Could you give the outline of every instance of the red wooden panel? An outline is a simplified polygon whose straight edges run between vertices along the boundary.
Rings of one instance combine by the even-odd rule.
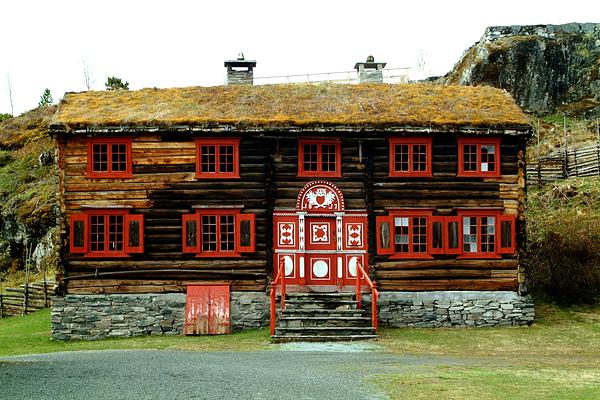
[[[229,285],[187,285],[187,291],[186,312],[185,335],[225,334],[230,333],[230,306]]]
[[[376,216],[376,227],[377,231],[376,235],[377,247],[377,253],[380,255],[389,255],[394,253],[393,236],[393,231],[394,227],[393,222],[393,218],[390,216]]]
[[[142,214],[130,214],[125,216],[125,222],[126,220],[124,236],[125,234],[125,251],[128,253],[144,253],[144,219]]]
[[[88,233],[87,214],[77,213],[75,214],[71,214],[69,222],[70,228],[70,238],[69,236],[70,252],[73,253],[86,253],[88,245]]]

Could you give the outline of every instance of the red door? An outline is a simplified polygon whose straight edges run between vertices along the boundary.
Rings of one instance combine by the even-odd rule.
[[[229,307],[230,299],[230,293],[229,285],[187,285],[187,291],[185,335],[222,334],[230,333],[230,311]]]
[[[318,285],[333,285],[337,284],[338,264],[336,252],[337,246],[336,217],[315,217],[307,216],[305,222],[305,246],[306,250],[305,263],[305,275],[307,284]]]

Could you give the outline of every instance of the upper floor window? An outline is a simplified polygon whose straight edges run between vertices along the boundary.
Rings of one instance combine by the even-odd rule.
[[[255,245],[254,238],[255,214],[241,214],[239,209],[202,209],[193,214],[185,214],[182,219],[183,253],[197,253],[197,257],[239,257],[241,253],[254,252]]]
[[[220,179],[239,178],[239,148],[240,138],[200,138],[196,140],[196,178],[207,178],[211,179],[216,178]]]
[[[432,138],[406,137],[391,137],[389,140],[389,175],[392,177],[427,177],[432,176],[431,158],[432,158]]]
[[[126,178],[132,176],[132,155],[131,150],[132,142],[132,138],[96,138],[88,140],[87,163],[87,176],[97,178]]]
[[[142,253],[144,244],[143,235],[143,215],[137,214],[131,214],[126,210],[91,210],[70,215],[70,252],[83,254],[94,257],[122,257],[132,253]]]
[[[388,216],[377,216],[377,246],[378,254],[391,255],[395,258],[432,258],[435,254],[458,255],[463,258],[499,258],[501,254],[513,254],[515,250],[515,215],[502,215],[500,210],[459,210],[457,216],[433,216],[433,210],[391,210]]]
[[[341,177],[341,146],[340,141],[332,140],[299,139],[298,144],[298,176],[303,177]]]
[[[459,160],[459,165],[458,176],[500,176],[500,138],[458,138]]]

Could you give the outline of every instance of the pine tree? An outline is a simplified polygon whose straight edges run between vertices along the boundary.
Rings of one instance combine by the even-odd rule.
[[[49,107],[53,103],[53,99],[50,90],[46,88],[40,98],[40,100],[38,103],[38,107],[41,108]]]
[[[107,91],[118,90],[129,90],[129,84],[127,81],[123,82],[120,78],[114,77],[109,77],[107,78],[107,82],[105,83],[106,89]]]

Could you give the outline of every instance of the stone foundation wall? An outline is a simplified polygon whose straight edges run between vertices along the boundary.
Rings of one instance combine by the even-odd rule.
[[[183,333],[185,318],[186,295],[182,293],[148,294],[126,295],[117,294],[105,295],[67,295],[63,297],[56,296],[52,300],[52,338],[58,340],[92,340],[113,337],[124,337],[150,335],[179,335]],[[269,300],[264,292],[232,292],[230,305],[232,329],[235,331],[247,328],[256,328],[268,325],[269,317]]]
[[[520,296],[516,292],[494,291],[440,291],[436,292],[381,292],[378,304],[380,326],[401,327],[446,327],[526,325],[532,324],[535,315],[533,302],[530,296]]]

